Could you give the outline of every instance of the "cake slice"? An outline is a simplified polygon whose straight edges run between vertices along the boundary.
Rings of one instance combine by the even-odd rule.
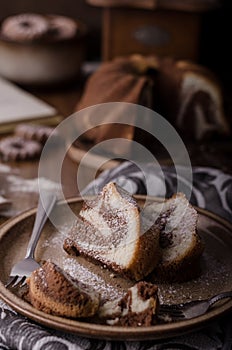
[[[73,279],[72,277],[55,264],[47,260],[41,267],[34,271],[27,281],[29,289],[28,295],[30,303],[37,309],[50,314],[66,317],[75,318],[89,317],[94,315],[97,311],[99,306],[100,296],[96,292],[92,291],[89,287],[78,281]]]
[[[112,270],[136,280],[142,279],[150,273],[156,266],[160,258],[159,239],[159,229],[154,226],[146,228],[140,216],[140,210],[135,199],[130,194],[114,183],[110,182],[105,186],[100,194],[93,200],[85,202],[79,214],[79,218],[64,242],[64,249],[70,254],[76,255],[81,254],[88,258],[101,263]]]
[[[153,220],[160,230],[160,246],[162,251],[161,256],[161,260],[152,273],[152,280],[158,281],[157,280],[173,282],[177,281],[179,282],[194,278],[200,271],[201,256],[203,251],[203,243],[197,231],[197,226],[198,214],[194,207],[189,202],[183,193],[177,193],[162,203],[154,203],[147,205],[144,211],[145,215],[150,219]]]
[[[111,325],[128,326],[149,326],[156,323],[156,316],[158,308],[159,303],[158,296],[158,287],[151,283],[140,281],[132,287],[128,289],[127,293],[121,298],[112,301],[108,301],[99,308],[98,314],[100,319],[104,320],[107,324]]]

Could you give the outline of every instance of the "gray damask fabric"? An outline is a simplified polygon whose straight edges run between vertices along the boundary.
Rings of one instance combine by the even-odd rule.
[[[4,303],[0,301],[0,349],[45,350],[137,350],[162,350],[166,349],[170,350],[179,349],[215,350],[219,349],[226,350],[232,349],[232,315],[230,314],[199,331],[170,339],[165,339],[157,341],[131,342],[113,342],[102,340],[89,339],[76,336],[71,334],[67,334],[50,329],[37,324],[19,315],[12,310]],[[222,216],[228,220],[232,221],[232,177],[216,169],[210,168],[193,168],[193,188],[191,200],[192,204],[208,209]],[[125,161],[122,165],[109,171],[105,171],[95,182],[90,184],[85,190],[86,194],[95,193],[99,191],[104,185],[110,181],[115,181],[126,189],[133,193],[142,194],[146,194],[147,190],[144,181],[144,174],[133,164]],[[167,197],[172,195],[175,191],[176,187],[175,169],[166,167],[162,169],[165,177],[152,165],[146,165],[146,179],[149,184],[149,188],[153,188],[153,193],[148,193],[157,196],[162,196],[165,187]],[[186,181],[183,177],[182,181]]]
[[[155,341],[133,342],[112,342],[108,341],[83,338],[73,335],[55,331],[36,324],[12,311],[3,303],[1,303],[0,322],[0,349],[35,350],[160,350],[169,349],[167,350],[182,349],[213,350],[220,349],[227,350],[231,349],[232,340],[231,336],[232,324],[228,319],[221,320],[221,322],[213,324],[201,331],[170,339]]]
[[[133,194],[147,194],[160,197],[169,197],[176,192],[177,188],[176,171],[174,167],[165,167],[159,168],[152,164],[141,165],[142,171],[134,163],[128,162],[124,162],[118,167],[104,172],[93,182],[88,185],[83,192],[85,194],[95,194],[99,192],[105,184],[110,181],[114,181]],[[232,221],[232,176],[214,168],[202,167],[197,167],[192,169],[192,184],[187,177],[184,176],[184,170],[181,171],[182,177],[178,179],[182,185],[182,188],[192,188],[192,194],[190,200],[192,204],[213,212],[231,221]]]

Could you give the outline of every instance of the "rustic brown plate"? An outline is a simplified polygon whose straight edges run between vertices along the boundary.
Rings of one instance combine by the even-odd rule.
[[[215,319],[220,317],[232,308],[232,300],[225,301],[203,316],[189,320],[174,323],[162,324],[146,327],[121,327],[102,325],[91,322],[69,319],[46,314],[37,310],[4,286],[12,266],[15,262],[24,257],[26,248],[33,225],[36,209],[33,209],[7,221],[0,229],[0,297],[14,309],[23,315],[46,326],[83,336],[113,340],[137,340],[160,339],[182,334],[201,328]],[[219,217],[202,209],[197,208],[199,215],[198,230],[205,242],[206,247],[202,260],[202,273],[199,278],[182,284],[159,284],[160,302],[184,302],[188,300],[208,297],[223,291],[232,290],[232,225]],[[113,276],[108,270],[85,261],[82,257],[76,258],[70,257],[62,250],[62,242],[69,229],[69,224],[65,220],[65,213],[64,206],[62,203],[54,209],[53,214],[59,217],[60,225],[58,231],[49,221],[45,226],[36,251],[37,260],[50,259],[59,264],[69,272],[88,283],[93,285],[95,289],[101,292],[104,298],[109,299],[121,294],[132,283],[122,278]],[[69,205],[74,212],[78,212],[83,202],[81,198],[69,199]],[[141,205],[146,197],[136,196]],[[150,200],[159,201],[156,197]]]
[[[87,166],[96,169],[100,169],[101,171],[111,169],[119,165],[121,161],[114,159],[107,159],[109,158],[102,156],[104,155],[99,155],[92,152],[88,152],[88,150],[83,148],[80,148],[74,145],[71,145],[68,149],[68,154],[71,159],[75,162],[79,163],[82,162]]]

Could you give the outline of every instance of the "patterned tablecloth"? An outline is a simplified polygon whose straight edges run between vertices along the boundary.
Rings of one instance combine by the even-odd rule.
[[[66,349],[87,350],[141,350],[182,349],[214,350],[219,349],[227,350],[232,349],[232,315],[230,314],[199,331],[173,338],[154,341],[134,342],[114,342],[84,338],[43,327],[19,315],[12,310],[4,303],[0,301],[0,349],[45,350],[62,350]],[[162,196],[165,188],[167,198],[175,192],[176,186],[175,169],[168,167],[162,168],[163,174],[152,165],[145,165],[142,172],[133,164],[128,162],[124,162],[117,168],[103,172],[96,180],[88,185],[84,192],[86,194],[90,194],[98,192],[104,185],[110,181],[115,181],[126,189],[132,193],[141,194],[146,194],[146,186],[144,180],[146,177],[146,184],[153,190],[149,195]],[[232,222],[232,177],[214,168],[193,168],[193,186],[191,199],[191,203],[198,206],[214,212]],[[184,176],[180,181],[185,181]]]

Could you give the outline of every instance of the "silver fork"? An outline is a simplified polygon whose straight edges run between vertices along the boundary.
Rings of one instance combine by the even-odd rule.
[[[189,302],[181,304],[172,304],[168,305],[162,304],[160,305],[159,310],[158,317],[162,320],[170,322],[173,321],[179,321],[189,319],[200,316],[206,313],[214,304],[220,300],[227,298],[232,298],[232,291],[226,291],[228,292],[223,292],[216,295],[210,298],[202,300],[196,300]]]
[[[43,198],[39,197],[38,207],[34,224],[31,236],[28,245],[26,253],[25,258],[14,265],[11,270],[9,278],[5,286],[7,288],[13,287],[18,288],[22,287],[26,282],[26,278],[30,276],[33,271],[39,267],[40,267],[39,263],[35,261],[34,255],[35,249],[40,236],[41,232],[48,217],[51,211],[54,206],[57,199],[56,195],[48,192],[46,195],[43,195]]]

